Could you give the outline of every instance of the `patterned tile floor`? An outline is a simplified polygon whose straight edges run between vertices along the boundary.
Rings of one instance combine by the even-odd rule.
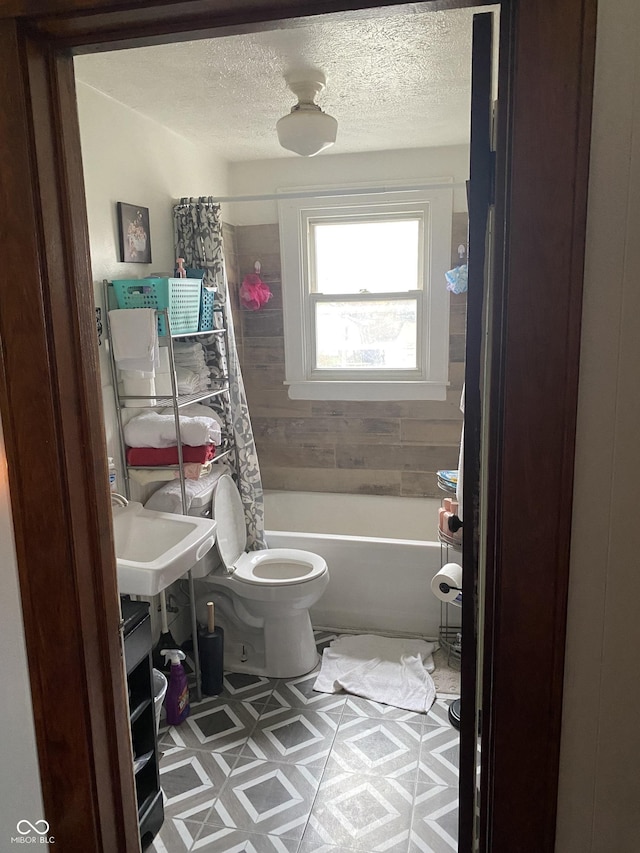
[[[416,714],[348,695],[314,693],[315,672],[286,681],[228,673],[222,695],[193,705],[190,717],[180,726],[160,729],[161,783],[165,798],[165,823],[149,850],[153,853],[182,853],[189,850],[205,853],[367,853],[450,853],[457,850],[458,734],[447,721],[448,701],[438,700],[427,715]],[[319,652],[335,635],[317,634]]]

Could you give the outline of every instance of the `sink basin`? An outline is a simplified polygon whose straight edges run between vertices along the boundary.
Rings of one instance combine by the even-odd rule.
[[[208,519],[147,510],[140,503],[131,501],[126,507],[113,507],[113,523],[119,593],[152,596],[157,594],[183,575],[214,546],[216,522]]]

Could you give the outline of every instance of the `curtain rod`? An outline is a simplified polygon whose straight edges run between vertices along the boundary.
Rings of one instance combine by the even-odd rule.
[[[466,182],[448,183],[441,182],[403,186],[385,186],[369,188],[358,187],[350,189],[326,189],[286,192],[255,195],[232,196],[212,198],[211,203],[229,203],[255,201],[277,201],[291,199],[338,197],[345,196],[419,192],[425,190],[450,189],[466,188]]]

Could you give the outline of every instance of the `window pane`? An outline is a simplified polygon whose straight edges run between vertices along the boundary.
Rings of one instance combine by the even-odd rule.
[[[321,302],[316,303],[316,369],[360,369],[364,370],[397,369],[416,369],[417,307],[416,300],[405,299],[398,300]]]
[[[321,293],[396,292],[419,289],[419,254],[420,220],[416,218],[405,220],[313,223],[311,233],[315,250],[315,291]]]

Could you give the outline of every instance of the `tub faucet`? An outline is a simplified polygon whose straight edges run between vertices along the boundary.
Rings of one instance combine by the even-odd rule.
[[[111,505],[114,506],[126,507],[128,504],[128,500],[122,495],[113,491],[111,494]]]

